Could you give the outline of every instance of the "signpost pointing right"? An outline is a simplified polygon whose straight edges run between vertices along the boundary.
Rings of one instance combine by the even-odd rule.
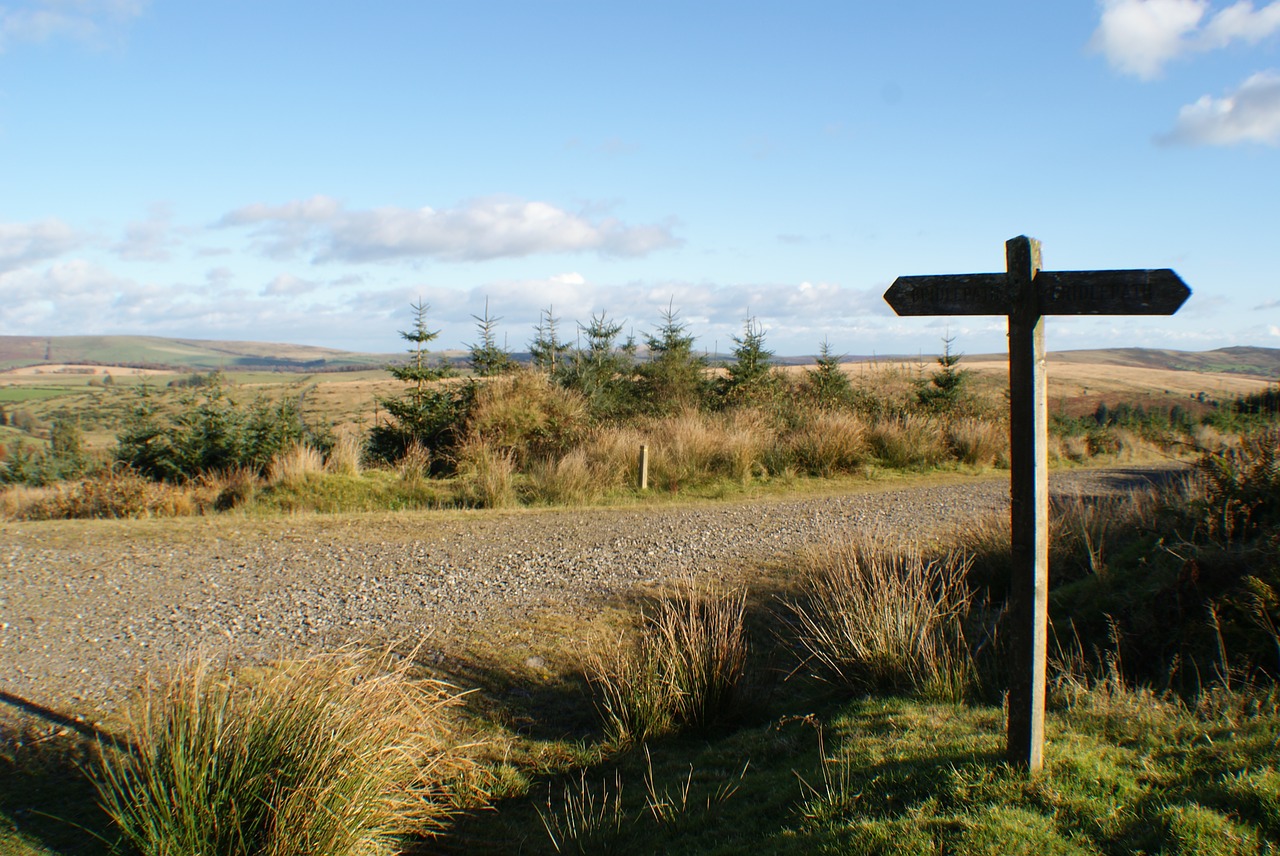
[[[899,316],[944,315],[1007,315],[1009,329],[1011,478],[1012,579],[1009,608],[1012,640],[1012,677],[1009,689],[1007,734],[1009,759],[1033,772],[1043,766],[1044,719],[1047,647],[1048,537],[1047,397],[1043,330],[1045,314],[1171,315],[1185,302],[1191,291],[1172,269],[1041,272],[1040,242],[1023,236],[1006,241],[1006,273],[898,277],[883,297]]]

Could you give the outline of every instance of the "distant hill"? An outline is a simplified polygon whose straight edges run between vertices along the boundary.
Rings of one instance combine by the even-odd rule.
[[[1210,351],[1192,352],[1161,349],[1130,348],[1055,352],[1047,357],[1051,362],[1107,364],[1142,368],[1165,369],[1200,372],[1219,372],[1251,375],[1275,379],[1280,378],[1280,349],[1253,347],[1229,347]]]
[[[76,336],[42,337],[0,336],[0,370],[46,364],[86,364],[168,369],[173,371],[260,370],[319,372],[377,368],[406,359],[405,353],[373,354],[290,344],[135,336]],[[1200,352],[1136,348],[1082,350],[1053,352],[1047,357],[1051,363],[1091,364],[1199,372],[1223,372],[1273,379],[1280,378],[1280,349],[1253,347],[1230,347]],[[782,365],[812,364],[811,356],[779,357],[775,360]],[[456,364],[466,361],[460,352],[433,353]],[[882,356],[879,361],[930,360],[927,356],[894,357]],[[965,355],[968,360],[1005,359],[1003,354]],[[715,355],[713,362],[730,359],[732,355]],[[850,357],[848,362],[864,361],[870,357]],[[528,354],[516,354],[516,359],[527,360]]]
[[[144,336],[74,336],[38,337],[0,336],[0,370],[45,364],[83,364],[165,369],[181,371],[236,370],[267,370],[317,372],[380,367],[393,360],[403,359],[403,355],[358,353],[318,347],[269,343],[168,338]]]

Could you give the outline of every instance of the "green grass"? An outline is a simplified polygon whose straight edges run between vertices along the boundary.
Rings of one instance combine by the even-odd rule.
[[[893,854],[1260,853],[1277,842],[1277,776],[1274,750],[1280,719],[1274,711],[1229,723],[1156,700],[1140,739],[1116,733],[1106,719],[1074,706],[1050,715],[1045,773],[1032,777],[1003,763],[1003,714],[997,707],[929,703],[892,697],[821,705],[813,715],[782,716],[712,741],[666,741],[620,755],[556,782],[533,787],[527,797],[498,805],[497,815],[484,818],[486,846],[476,827],[462,827],[456,834],[469,853],[498,853],[523,840],[525,853],[582,852],[649,853],[876,853]],[[561,851],[538,828],[544,821],[563,832],[587,804],[610,807],[582,846],[561,840]]]
[[[80,394],[85,392],[86,387],[81,384],[76,386],[56,387],[17,386],[0,388],[0,402],[15,402],[42,401],[71,394]]]

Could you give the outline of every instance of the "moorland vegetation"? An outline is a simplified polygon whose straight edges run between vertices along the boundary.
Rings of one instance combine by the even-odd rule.
[[[543,312],[523,365],[497,343],[496,323],[488,308],[479,317],[465,377],[427,348],[439,333],[430,329],[427,305],[414,305],[407,360],[387,369],[401,389],[374,395],[358,425],[339,425],[333,415],[309,406],[306,394],[238,387],[218,372],[180,377],[163,388],[114,386],[71,407],[46,406],[44,421],[24,406],[0,417],[24,432],[0,447],[3,513],[18,518],[162,516],[243,509],[276,512],[570,504],[635,500],[638,450],[647,447],[652,495],[713,496],[816,479],[940,468],[986,468],[1007,466],[1006,388],[971,376],[948,338],[935,366],[886,364],[851,373],[824,341],[811,368],[789,372],[774,364],[762,327],[750,318],[733,342],[732,358],[713,365],[671,307],[641,345],[603,312],[580,325],[571,345],[551,309]],[[1276,392],[1269,390],[1230,401],[1197,400],[1161,405],[1101,402],[1089,413],[1054,412],[1050,459],[1062,463],[1192,455],[1275,415]],[[114,442],[90,450],[81,437],[89,429],[113,432]]]
[[[717,581],[692,578],[598,616],[589,646],[578,631],[536,672],[499,645],[470,651],[454,672],[407,649],[379,654],[350,650],[246,671],[201,658],[148,682],[128,720],[104,724],[113,738],[84,741],[37,726],[4,745],[0,791],[0,852],[188,854],[442,852],[619,853],[1272,853],[1280,846],[1280,460],[1274,396],[1268,393],[1193,415],[1121,405],[1054,422],[1054,456],[1063,464],[1103,456],[1177,453],[1192,463],[1186,473],[1138,494],[1064,501],[1054,509],[1051,537],[1053,654],[1046,770],[1034,777],[1003,761],[1008,518],[992,518],[932,542],[835,534],[790,561]],[[239,405],[219,379],[142,400],[121,430],[112,461],[91,461],[72,432],[19,464],[32,470],[22,516],[72,516],[57,509],[133,484],[132,514],[208,509],[303,509],[586,502],[637,495],[628,483],[641,442],[652,448],[656,493],[710,495],[778,481],[913,468],[1001,466],[1005,453],[1001,390],[976,389],[948,345],[932,371],[883,370],[870,384],[855,384],[825,347],[817,366],[791,377],[771,368],[761,329],[748,321],[728,367],[706,367],[673,312],[640,352],[616,341],[622,329],[601,315],[584,329],[585,347],[566,348],[548,311],[531,368],[479,362],[472,378],[444,378],[424,350],[432,335],[418,307],[400,394],[383,400],[385,415],[361,438],[317,430],[279,401]],[[41,814],[25,810],[33,793],[48,793]]]

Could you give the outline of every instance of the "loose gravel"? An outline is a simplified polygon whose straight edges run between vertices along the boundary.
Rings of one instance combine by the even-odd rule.
[[[248,663],[359,641],[429,638],[437,645],[457,632],[481,633],[494,622],[514,627],[542,609],[578,610],[646,584],[693,573],[748,569],[787,559],[802,547],[841,532],[872,530],[926,536],[1008,508],[1008,478],[959,477],[913,486],[876,486],[844,495],[603,509],[250,518],[0,524],[0,692],[69,714],[98,719],[119,708],[149,669],[178,662],[194,649],[221,651]],[[1056,495],[1100,495],[1133,489],[1168,476],[1169,469],[1132,468],[1054,473],[1050,490]]]

